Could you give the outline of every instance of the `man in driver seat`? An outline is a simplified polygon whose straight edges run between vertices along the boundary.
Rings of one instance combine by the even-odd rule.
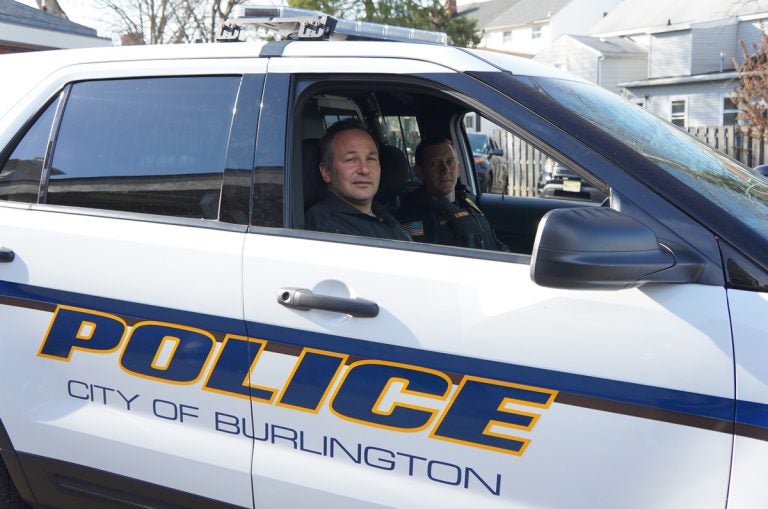
[[[338,122],[330,127],[321,141],[321,161],[318,167],[323,180],[327,185],[327,191],[324,199],[310,208],[306,213],[305,220],[306,227],[311,230],[396,240],[411,240],[398,222],[385,208],[373,200],[379,186],[381,169],[378,149],[372,136],[359,121],[349,119]]]

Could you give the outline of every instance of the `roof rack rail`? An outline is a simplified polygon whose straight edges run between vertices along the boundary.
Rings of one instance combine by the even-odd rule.
[[[221,26],[216,38],[220,42],[239,41],[242,26],[250,25],[271,32],[276,32],[281,39],[300,40],[371,40],[426,43],[447,45],[448,41],[446,33],[366,22],[362,22],[336,18],[318,11],[285,7],[265,6],[243,6],[237,15],[229,18]]]

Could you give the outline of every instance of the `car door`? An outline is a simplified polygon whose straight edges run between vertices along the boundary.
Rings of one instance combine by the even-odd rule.
[[[488,252],[275,228],[252,228],[246,238],[244,259],[245,311],[249,336],[255,347],[250,382],[255,391],[252,415],[221,415],[221,426],[255,441],[253,477],[257,505],[272,507],[310,503],[336,507],[530,507],[723,507],[726,501],[733,436],[733,355],[725,288],[720,284],[658,284],[614,290],[548,289],[531,281],[531,257],[526,254]],[[303,80],[332,82],[348,70],[364,85],[415,78],[437,95],[441,89],[487,108],[486,113],[550,144],[580,164],[618,173],[609,184],[629,212],[637,200],[648,210],[706,236],[671,206],[583,146],[477,81],[425,63],[378,61],[367,82],[365,63],[318,59],[276,65],[267,82],[275,77],[283,90],[290,79],[297,97],[303,92]],[[380,74],[390,66],[411,69],[409,77]],[[290,110],[284,132],[293,133],[298,114]],[[280,141],[272,130],[267,146],[290,144],[291,135]],[[263,166],[284,166],[274,152]],[[662,234],[670,233],[651,216],[647,220]],[[291,79],[288,69],[301,67],[305,74]],[[301,172],[293,154],[290,174]],[[286,225],[294,224],[287,206]],[[287,191],[297,184],[286,177]],[[328,77],[330,67],[341,74]]]
[[[723,241],[722,246],[732,286],[728,291],[728,300],[732,318],[736,361],[736,372],[737,396],[733,467],[728,507],[737,508],[761,507],[768,496],[768,489],[763,481],[767,472],[764,459],[768,453],[768,423],[765,410],[768,400],[765,395],[768,379],[765,360],[768,356],[766,350],[764,313],[766,309],[766,272],[750,262],[733,247]],[[738,278],[746,274],[754,277],[746,281]]]
[[[150,63],[109,64],[101,68],[77,67],[52,78],[49,88],[60,90],[11,153],[0,174],[0,236],[5,256],[0,267],[0,320],[4,347],[0,367],[5,378],[16,381],[0,386],[0,444],[7,458],[16,458],[40,504],[61,507],[165,506],[202,507],[253,507],[250,478],[251,444],[216,430],[215,412],[249,412],[249,399],[231,388],[228,376],[242,370],[246,357],[237,355],[245,333],[242,312],[242,256],[254,136],[265,66],[257,61],[186,63],[181,68],[166,60],[161,71]],[[236,220],[244,179],[246,198],[241,224]],[[244,68],[255,74],[242,76]]]

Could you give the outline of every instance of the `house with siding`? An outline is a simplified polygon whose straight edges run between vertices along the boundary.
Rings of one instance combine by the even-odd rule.
[[[477,21],[477,26],[482,32],[482,39],[477,47],[530,57],[534,56],[564,34],[587,34],[594,25],[611,10],[620,4],[621,0],[492,0],[467,4],[458,4],[459,14]]]
[[[744,61],[740,41],[748,48],[760,41],[762,27],[768,20],[768,0],[753,0],[746,2],[722,0],[626,0],[594,27],[590,34],[594,38],[612,39],[617,38],[629,40],[647,50],[647,70],[644,77],[627,79],[618,83],[621,93],[657,115],[682,127],[728,125],[735,124],[737,111],[729,96],[739,83],[734,63]]]
[[[12,0],[0,0],[0,53],[9,53],[40,50],[104,46],[112,45],[111,39],[98,37],[96,30],[73,22]]]
[[[574,74],[619,94],[623,91],[619,83],[643,79],[647,76],[648,60],[648,52],[646,48],[628,38],[618,37],[596,37],[573,35],[563,35],[549,46],[538,53],[534,59],[554,66],[567,72]]]

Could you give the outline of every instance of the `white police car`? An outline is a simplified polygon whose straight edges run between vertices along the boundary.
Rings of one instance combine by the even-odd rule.
[[[768,504],[768,181],[610,93],[527,60],[440,44],[288,39],[277,42],[78,50],[3,56],[0,103],[0,454],[13,484],[0,483],[5,508],[17,494],[35,507],[355,507],[596,507],[757,508]],[[408,156],[415,139],[436,134],[450,136],[462,161],[462,183],[477,189],[464,119],[472,112],[502,128],[510,162],[519,146],[562,162],[611,196],[604,207],[563,200],[482,193],[477,201],[512,252],[504,253],[304,231],[303,211],[316,197],[316,141],[333,121],[351,116],[365,120],[382,145],[382,200],[396,208],[398,193],[411,184]],[[300,20],[300,37],[333,39],[331,18]],[[536,192],[536,183],[510,180],[510,189]]]

